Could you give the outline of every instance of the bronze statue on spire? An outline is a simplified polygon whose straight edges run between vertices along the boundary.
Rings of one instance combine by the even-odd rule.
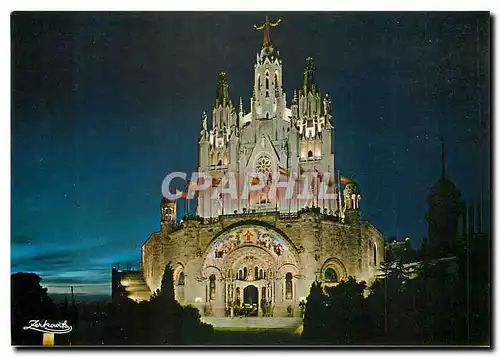
[[[281,19],[279,19],[275,22],[274,23],[270,22],[269,18],[266,15],[265,22],[261,25],[260,26],[254,25],[255,30],[264,30],[264,37],[263,44],[265,47],[269,47],[271,45],[270,40],[270,27],[276,27],[281,21]]]

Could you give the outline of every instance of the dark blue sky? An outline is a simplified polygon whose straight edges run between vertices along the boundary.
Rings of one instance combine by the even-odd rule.
[[[111,263],[118,261],[139,261],[141,244],[159,227],[159,204],[162,180],[169,171],[195,171],[201,111],[209,112],[213,102],[218,70],[227,71],[232,101],[237,105],[240,94],[248,112],[253,80],[253,66],[262,42],[262,33],[253,30],[253,24],[263,22],[264,13],[14,13],[12,23],[12,271],[32,271],[42,275],[45,286],[76,285],[77,293],[109,293]],[[281,51],[284,84],[289,106],[293,92],[301,83],[305,57],[315,57],[319,89],[331,95],[334,120],[336,165],[342,175],[355,175],[363,194],[361,205],[364,218],[369,220],[386,236],[411,236],[417,246],[426,232],[426,194],[440,176],[440,134],[445,137],[447,148],[447,172],[467,200],[484,200],[484,210],[490,205],[489,20],[488,13],[270,13],[271,18],[282,17],[282,24],[271,33],[271,40]],[[51,292],[69,291],[64,286]]]

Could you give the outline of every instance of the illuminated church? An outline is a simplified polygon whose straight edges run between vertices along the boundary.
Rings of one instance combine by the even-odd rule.
[[[270,42],[270,29],[280,22],[272,23],[266,18],[264,25],[255,28],[264,32],[263,44],[255,59],[253,93],[246,109],[240,99],[237,107],[230,101],[228,77],[224,72],[219,73],[214,105],[209,116],[203,113],[198,141],[198,170],[213,177],[212,186],[197,195],[196,216],[186,217],[178,224],[176,201],[161,200],[161,229],[152,234],[142,247],[141,275],[151,292],[159,289],[165,266],[170,261],[174,269],[175,296],[179,303],[198,307],[202,315],[223,316],[242,307],[256,307],[260,317],[262,304],[272,306],[273,316],[300,315],[299,303],[307,297],[313,281],[318,280],[333,285],[350,276],[370,283],[384,255],[383,235],[369,223],[361,219],[359,209],[360,193],[355,183],[340,181],[335,169],[334,142],[334,120],[328,95],[321,95],[312,58],[306,58],[301,89],[294,91],[289,107],[283,89],[282,60],[279,49]],[[267,186],[237,197],[220,194],[214,200],[214,190],[220,189],[217,184],[227,172],[235,173],[239,179],[250,173],[260,173],[267,179],[283,176],[287,178],[294,174],[311,177],[307,198],[294,195],[287,197],[281,187],[273,196]],[[320,184],[335,193],[327,198],[318,195]]]

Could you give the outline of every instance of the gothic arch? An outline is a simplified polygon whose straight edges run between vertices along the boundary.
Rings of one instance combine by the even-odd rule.
[[[280,265],[277,270],[277,273],[279,277],[284,278],[287,272],[291,272],[294,278],[300,273],[299,267],[295,264],[291,263],[286,263],[281,265]]]
[[[179,273],[184,272],[185,274],[185,265],[180,262],[177,262],[173,268],[173,276],[174,282],[177,282],[177,278]]]
[[[214,237],[208,244],[203,253],[203,257],[205,260],[214,243],[225,233],[237,228],[241,228],[247,226],[254,226],[276,232],[286,243],[292,252],[298,257],[297,247],[295,245],[285,233],[278,228],[266,222],[257,220],[245,220],[247,221],[237,222],[229,225],[217,233]]]
[[[215,275],[217,280],[221,280],[223,276],[222,271],[217,267],[212,265],[208,265],[210,266],[207,266],[203,269],[204,271],[203,277],[207,279],[213,274],[214,275]]]
[[[200,272],[201,278],[206,279],[213,271],[219,280],[224,278],[227,270],[234,267],[235,260],[243,255],[259,257],[259,264],[266,270],[271,270],[277,274],[277,268],[288,264],[295,267],[293,273],[297,275],[300,262],[296,248],[288,237],[275,228],[263,222],[259,224],[249,221],[245,222],[238,222],[228,227],[217,234],[208,245],[203,254],[203,261]]]
[[[339,283],[342,279],[343,280],[347,279],[347,271],[344,264],[337,258],[332,257],[326,260],[323,264],[321,268],[321,279],[324,279],[325,273],[328,268],[333,268],[337,276]]]

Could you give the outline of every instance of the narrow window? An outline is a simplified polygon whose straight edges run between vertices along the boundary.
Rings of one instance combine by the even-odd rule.
[[[254,274],[254,279],[258,280],[259,278],[259,271],[258,267],[255,267]]]
[[[291,300],[293,298],[292,283],[292,274],[289,272],[288,272],[285,277],[286,282],[285,283],[285,297],[287,300]]]
[[[215,282],[216,278],[214,274],[212,274],[209,279],[210,281],[210,300],[215,300],[216,294],[216,286]]]
[[[376,266],[377,266],[377,253],[376,246],[374,243],[373,248],[373,265]]]

